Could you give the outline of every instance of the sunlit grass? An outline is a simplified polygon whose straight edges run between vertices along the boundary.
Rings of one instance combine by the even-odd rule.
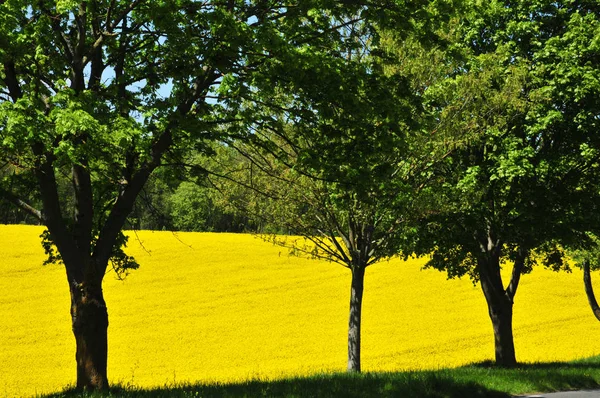
[[[170,383],[205,381],[233,382],[256,378],[275,378],[345,370],[349,284],[350,272],[339,265],[287,256],[287,251],[248,235],[156,232],[137,232],[143,248],[133,234],[127,252],[136,256],[142,267],[121,283],[110,272],[105,279],[105,295],[109,310],[109,380],[142,387],[160,386]],[[467,280],[446,280],[445,275],[433,270],[420,271],[423,260],[394,260],[374,265],[367,270],[363,314],[363,369],[386,371],[451,367],[493,358],[492,330],[482,293]],[[0,396],[26,395],[56,391],[75,381],[74,342],[70,329],[68,287],[62,266],[41,266],[44,257],[39,242],[40,227],[0,226],[0,388]],[[518,361],[561,361],[600,354],[600,325],[589,311],[583,289],[581,271],[557,274],[540,268],[523,277],[515,301],[515,336]]]

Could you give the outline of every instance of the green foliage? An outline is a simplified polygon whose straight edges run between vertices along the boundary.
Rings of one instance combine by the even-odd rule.
[[[57,264],[62,262],[62,258],[58,252],[52,240],[50,232],[46,228],[40,236],[42,242],[42,246],[47,257],[44,261],[43,265],[53,264]]]
[[[139,269],[139,265],[133,257],[128,255],[124,252],[124,248],[126,248],[129,237],[124,235],[121,231],[118,237],[116,243],[113,248],[113,252],[110,258],[110,264],[115,274],[118,279],[122,279],[128,275],[131,270]]]
[[[340,22],[355,16],[367,20],[376,14],[388,17],[399,15],[402,5],[376,1],[360,4],[315,0],[296,2],[233,1],[229,2],[199,2],[188,0],[150,2],[107,1],[92,2],[11,0],[0,4],[0,153],[3,160],[35,176],[39,186],[32,192],[34,204],[44,203],[43,220],[51,232],[45,239],[54,241],[61,253],[77,246],[77,256],[91,255],[102,257],[111,252],[118,264],[130,263],[109,246],[120,244],[116,230],[120,229],[149,176],[164,164],[180,165],[190,151],[208,155],[215,140],[227,141],[232,130],[221,127],[236,121],[244,133],[262,111],[261,107],[241,109],[238,105],[280,78],[289,65],[304,71],[307,79],[331,63],[343,63],[327,49],[339,48],[344,27]],[[179,226],[189,228],[191,222],[178,194],[173,197]]]
[[[463,62],[456,67],[456,73],[430,89],[428,105],[439,108],[440,129],[454,131],[456,136],[465,138],[445,145],[449,155],[436,170],[440,183],[431,193],[433,205],[424,219],[426,227],[422,229],[420,253],[434,252],[429,266],[447,270],[450,277],[468,274],[477,279],[476,258],[490,242],[504,249],[503,258],[514,258],[517,248],[530,253],[526,261],[531,265],[539,261],[552,269],[568,269],[564,251],[556,245],[584,247],[590,244],[586,231],[596,231],[600,224],[597,208],[599,189],[598,171],[600,142],[597,137],[600,85],[599,51],[600,25],[596,3],[515,2],[496,1],[488,3],[474,1],[465,15],[458,36]]]
[[[113,249],[113,252],[110,258],[110,264],[118,279],[124,279],[129,273],[132,270],[138,269],[139,265],[135,259],[131,256],[129,256],[123,251],[127,246],[128,236],[121,232],[118,237],[117,242]],[[44,261],[42,265],[57,264],[61,264],[63,261],[61,254],[58,252],[50,233],[46,228],[40,236],[42,246],[47,257]]]
[[[170,215],[175,229],[185,231],[226,232],[245,232],[249,228],[253,226],[248,222],[248,218],[239,214],[232,209],[225,203],[220,195],[213,189],[200,186],[196,183],[183,181],[177,188],[173,194],[169,198],[169,202],[171,210]]]
[[[600,270],[600,240],[597,236],[592,234],[588,234],[588,238],[590,243],[586,246],[580,246],[576,249],[568,250],[569,257],[575,261],[575,265],[579,267],[583,267],[584,262],[587,261],[589,265],[591,270]]]
[[[285,55],[291,57],[264,63],[262,67],[267,73],[257,75],[253,83],[258,90],[244,102],[233,104],[247,123],[231,126],[242,140],[232,140],[229,144],[247,158],[237,178],[257,188],[259,200],[265,210],[257,213],[269,224],[279,225],[278,230],[303,236],[307,241],[270,236],[269,240],[291,248],[292,253],[328,259],[349,267],[366,266],[400,251],[406,234],[405,223],[416,201],[414,192],[421,183],[415,181],[414,168],[421,169],[424,150],[418,143],[427,141],[424,126],[427,120],[422,104],[422,92],[408,69],[415,63],[408,58],[396,69],[386,65],[386,49],[393,42],[409,41],[420,48],[439,36],[426,28],[427,16],[443,5],[414,2],[410,4],[403,4],[393,11],[398,14],[393,27],[378,18],[373,25],[369,19],[378,13],[376,7],[364,7],[356,11],[356,18],[341,19],[338,40],[319,47],[317,51],[300,46]],[[384,28],[395,34],[382,34]],[[382,40],[391,36],[394,40]]]

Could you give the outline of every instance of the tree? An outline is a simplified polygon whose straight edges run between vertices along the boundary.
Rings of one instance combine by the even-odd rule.
[[[592,234],[589,235],[590,244],[585,247],[578,246],[578,248],[569,250],[568,253],[571,258],[575,260],[577,266],[581,267],[583,271],[583,275],[584,289],[591,309],[595,317],[600,321],[600,307],[596,299],[592,283],[591,272],[600,269],[600,242],[598,238]]]
[[[179,183],[176,170],[172,168],[163,167],[157,170],[152,174],[139,194],[125,227],[137,230],[174,230],[171,214],[170,203],[170,199]]]
[[[338,151],[359,159],[368,152],[371,156],[364,164],[364,168],[352,176],[344,169],[348,164],[338,164],[339,172],[349,175],[345,177],[338,176],[338,180],[329,180],[326,176],[331,170],[305,169],[300,158],[315,150],[313,156],[324,150],[324,141],[311,141],[308,147],[286,145],[291,141],[298,143],[307,139],[305,135],[288,132],[284,142],[273,135],[268,141],[276,144],[282,152],[275,155],[241,143],[231,143],[246,156],[242,169],[238,169],[235,179],[248,185],[248,196],[239,199],[227,198],[236,203],[236,207],[245,209],[259,223],[274,226],[275,231],[285,231],[293,236],[262,233],[263,238],[276,244],[290,248],[290,254],[322,259],[340,264],[350,270],[351,274],[348,337],[348,371],[361,371],[360,352],[362,302],[365,272],[367,267],[397,252],[403,231],[401,214],[406,213],[405,196],[396,196],[398,189],[407,190],[395,181],[383,187],[377,187],[399,169],[393,167],[398,160],[395,150],[385,152],[394,158],[385,163],[379,160],[381,170],[373,171],[376,154],[381,143],[379,134],[373,134],[373,130],[358,130],[365,126],[355,125],[361,136],[352,137],[360,142],[361,150],[346,148],[336,145]],[[379,126],[379,131],[388,136],[388,148],[400,148],[395,141],[401,139],[401,134],[389,132],[385,126]],[[222,182],[219,189],[227,194],[226,184]],[[260,203],[259,211],[255,211],[254,203]],[[348,131],[338,130],[342,136]],[[251,195],[252,190],[260,191]]]
[[[591,276],[590,261],[589,259],[585,259],[582,264],[584,277],[584,286],[587,298],[591,309],[595,317],[600,321],[600,306],[599,306],[594,293],[593,286],[591,280]]]
[[[415,202],[413,196],[416,190],[415,170],[427,163],[416,156],[424,149],[418,145],[427,133],[422,127],[425,120],[419,90],[408,77],[408,65],[386,68],[381,54],[384,50],[379,31],[374,30],[359,16],[346,22],[340,34],[343,39],[336,47],[327,47],[311,56],[313,62],[284,64],[285,69],[272,64],[276,71],[263,76],[278,76],[277,80],[259,81],[261,99],[251,98],[240,105],[240,112],[255,115],[256,102],[269,105],[262,117],[246,124],[252,126],[249,137],[240,132],[241,139],[227,143],[244,157],[241,166],[227,174],[247,187],[261,203],[262,211],[252,214],[269,224],[300,238],[272,234],[266,239],[289,248],[293,254],[323,259],[340,264],[351,271],[348,335],[348,372],[361,372],[361,324],[365,274],[367,267],[404,250],[405,226]],[[435,9],[420,5],[404,9],[403,21],[413,21],[415,25],[429,21],[428,16]],[[403,29],[394,28],[398,39],[405,38],[418,29],[409,22]],[[423,38],[414,33],[415,42]]]
[[[598,190],[599,142],[596,133],[599,113],[600,71],[598,67],[599,10],[596,3],[558,3],[547,1],[497,2],[483,5],[476,2],[464,25],[468,27],[463,34],[467,58],[455,77],[438,94],[443,107],[462,106],[460,117],[446,124],[452,129],[473,130],[469,137],[438,170],[440,181],[433,200],[436,205],[423,220],[418,252],[432,255],[428,266],[447,271],[450,278],[467,274],[476,282],[480,282],[488,307],[494,331],[496,364],[511,367],[517,364],[512,331],[512,309],[520,277],[539,262],[556,270],[568,268],[563,247],[574,245],[580,247],[590,244],[586,232],[595,231],[599,225],[597,215],[586,210],[597,208]],[[502,283],[501,268],[510,262],[514,263],[509,284]]]
[[[143,1],[81,1],[67,0],[45,1],[11,0],[0,3],[0,157],[6,162],[33,175],[35,179],[34,201],[29,203],[3,184],[0,193],[1,200],[14,204],[46,226],[43,243],[50,262],[62,262],[65,267],[71,299],[71,320],[76,343],[77,388],[107,389],[107,340],[108,314],[101,283],[109,264],[118,271],[137,267],[135,260],[125,254],[122,248],[126,241],[122,228],[147,180],[156,169],[190,148],[201,150],[221,132],[215,127],[233,117],[225,112],[224,99],[220,102],[214,100],[221,85],[229,87],[244,79],[251,82],[261,63],[286,58],[300,42],[305,48],[332,40],[332,20],[324,15],[336,15],[347,11],[338,2],[316,1],[289,2],[168,0],[157,2]],[[59,192],[59,181],[63,176],[71,181],[69,190]],[[74,210],[67,214],[65,202]],[[38,200],[42,209],[34,207]]]

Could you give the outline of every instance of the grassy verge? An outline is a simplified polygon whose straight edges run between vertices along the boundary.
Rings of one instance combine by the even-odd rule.
[[[302,378],[297,378],[272,381],[251,381],[234,384],[203,384],[168,386],[152,389],[127,388],[116,386],[107,394],[79,394],[71,390],[56,394],[45,396],[49,398],[90,397],[110,396],[115,397],[295,397],[423,397],[429,398],[472,397],[509,397],[516,394],[595,388],[600,387],[600,356],[571,362],[526,364],[514,369],[506,369],[498,368],[489,363],[480,363],[453,369],[442,369],[435,371],[400,372],[390,373],[366,373],[358,375],[344,374],[325,374]]]

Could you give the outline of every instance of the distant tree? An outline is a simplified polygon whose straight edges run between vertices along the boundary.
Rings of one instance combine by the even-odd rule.
[[[184,181],[179,185],[174,193],[169,198],[170,210],[170,216],[173,221],[173,225],[176,230],[185,231],[220,232],[249,232],[254,229],[252,224],[247,217],[226,205],[216,190],[208,187],[203,187],[193,182]]]
[[[187,153],[174,165],[179,169],[180,174],[172,191],[165,200],[165,204],[168,209],[168,216],[175,230],[191,231],[216,232],[257,232],[257,226],[250,217],[230,202],[241,198],[245,201],[251,201],[252,195],[247,192],[242,181],[236,181],[226,175],[229,171],[241,166],[239,154],[223,143],[214,142],[209,151]],[[224,180],[217,186],[214,182],[215,177]],[[227,190],[226,195],[221,194],[223,190]]]
[[[419,253],[431,255],[427,266],[447,271],[450,278],[467,275],[481,284],[494,330],[496,363],[505,367],[517,364],[512,331],[513,303],[521,275],[528,272],[539,262],[556,270],[568,268],[564,248],[573,245],[580,247],[590,244],[587,232],[598,230],[598,190],[600,158],[600,142],[597,132],[600,109],[600,46],[600,9],[597,2],[495,1],[488,4],[473,2],[472,13],[465,18],[463,37],[465,62],[437,93],[441,108],[460,107],[461,112],[446,123],[447,128],[473,131],[468,140],[454,150],[442,167],[437,168],[440,183],[433,194],[432,206],[421,224]],[[512,274],[507,284],[502,281],[501,267],[513,262]]]
[[[134,206],[125,226],[135,230],[174,230],[173,222],[171,216],[170,199],[174,192],[180,182],[175,171],[173,173],[171,168],[160,168],[152,174],[136,199]]]
[[[352,137],[361,143],[347,152],[347,156],[356,156],[356,160],[368,155],[364,169],[346,177],[338,176],[336,180],[330,180],[330,170],[317,170],[302,164],[300,158],[304,156],[316,156],[319,152],[333,163],[333,154],[326,151],[323,142],[310,141],[309,147],[287,146],[293,139],[295,144],[308,138],[301,133],[286,137],[286,144],[273,136],[268,138],[287,154],[274,156],[239,143],[233,144],[249,158],[244,169],[237,172],[236,179],[247,181],[260,192],[246,198],[238,198],[234,206],[244,209],[258,221],[275,227],[274,232],[284,232],[292,236],[262,233],[264,239],[289,248],[291,254],[335,262],[349,269],[352,275],[348,337],[348,371],[360,371],[361,313],[365,272],[367,267],[398,252],[403,233],[403,217],[409,205],[406,194],[399,196],[398,192],[408,192],[410,188],[399,183],[400,178],[393,178],[399,158],[396,150],[400,148],[401,132],[390,131],[391,126],[379,126],[378,131],[386,135],[387,148],[381,156],[390,156],[389,164],[380,162],[381,169],[375,172],[366,170],[374,165],[376,154],[382,148],[379,134],[356,123],[355,127],[362,132]],[[254,213],[252,203],[260,203],[262,207]],[[346,173],[344,164],[338,163],[339,172]],[[254,167],[251,177],[248,171]],[[363,97],[362,106],[367,106]],[[376,112],[386,112],[380,108]],[[348,131],[340,131],[344,136]]]
[[[312,45],[321,46],[336,41],[335,15],[354,12],[356,5],[326,1],[169,1],[44,1],[13,0],[0,2],[0,159],[34,175],[35,186],[29,203],[5,184],[0,191],[1,200],[14,204],[46,226],[43,244],[50,262],[62,262],[65,266],[71,299],[72,328],[76,340],[77,388],[107,389],[107,339],[108,315],[101,282],[110,263],[117,272],[137,267],[136,261],[122,251],[126,240],[122,228],[146,182],[157,168],[193,148],[200,151],[221,132],[214,126],[239,117],[225,113],[226,99],[215,101],[221,87],[241,86],[241,80],[250,91],[260,65],[265,62],[306,63],[312,58],[290,57],[301,46],[308,55]],[[63,192],[58,182],[65,175],[72,184]],[[243,93],[232,93],[231,102]]]
[[[223,215],[227,215],[227,221],[221,224],[229,230],[242,230],[246,232],[261,234],[288,234],[293,232],[279,221],[272,211],[272,197],[270,193],[283,189],[276,178],[266,173],[256,164],[251,161],[251,146],[247,146],[240,141],[227,144],[221,144],[216,148],[215,155],[208,158],[196,159],[195,166],[201,165],[205,175],[202,180],[196,182],[199,190],[204,195],[209,195],[218,209]],[[276,137],[272,144],[276,145]],[[212,191],[207,194],[206,190]]]

